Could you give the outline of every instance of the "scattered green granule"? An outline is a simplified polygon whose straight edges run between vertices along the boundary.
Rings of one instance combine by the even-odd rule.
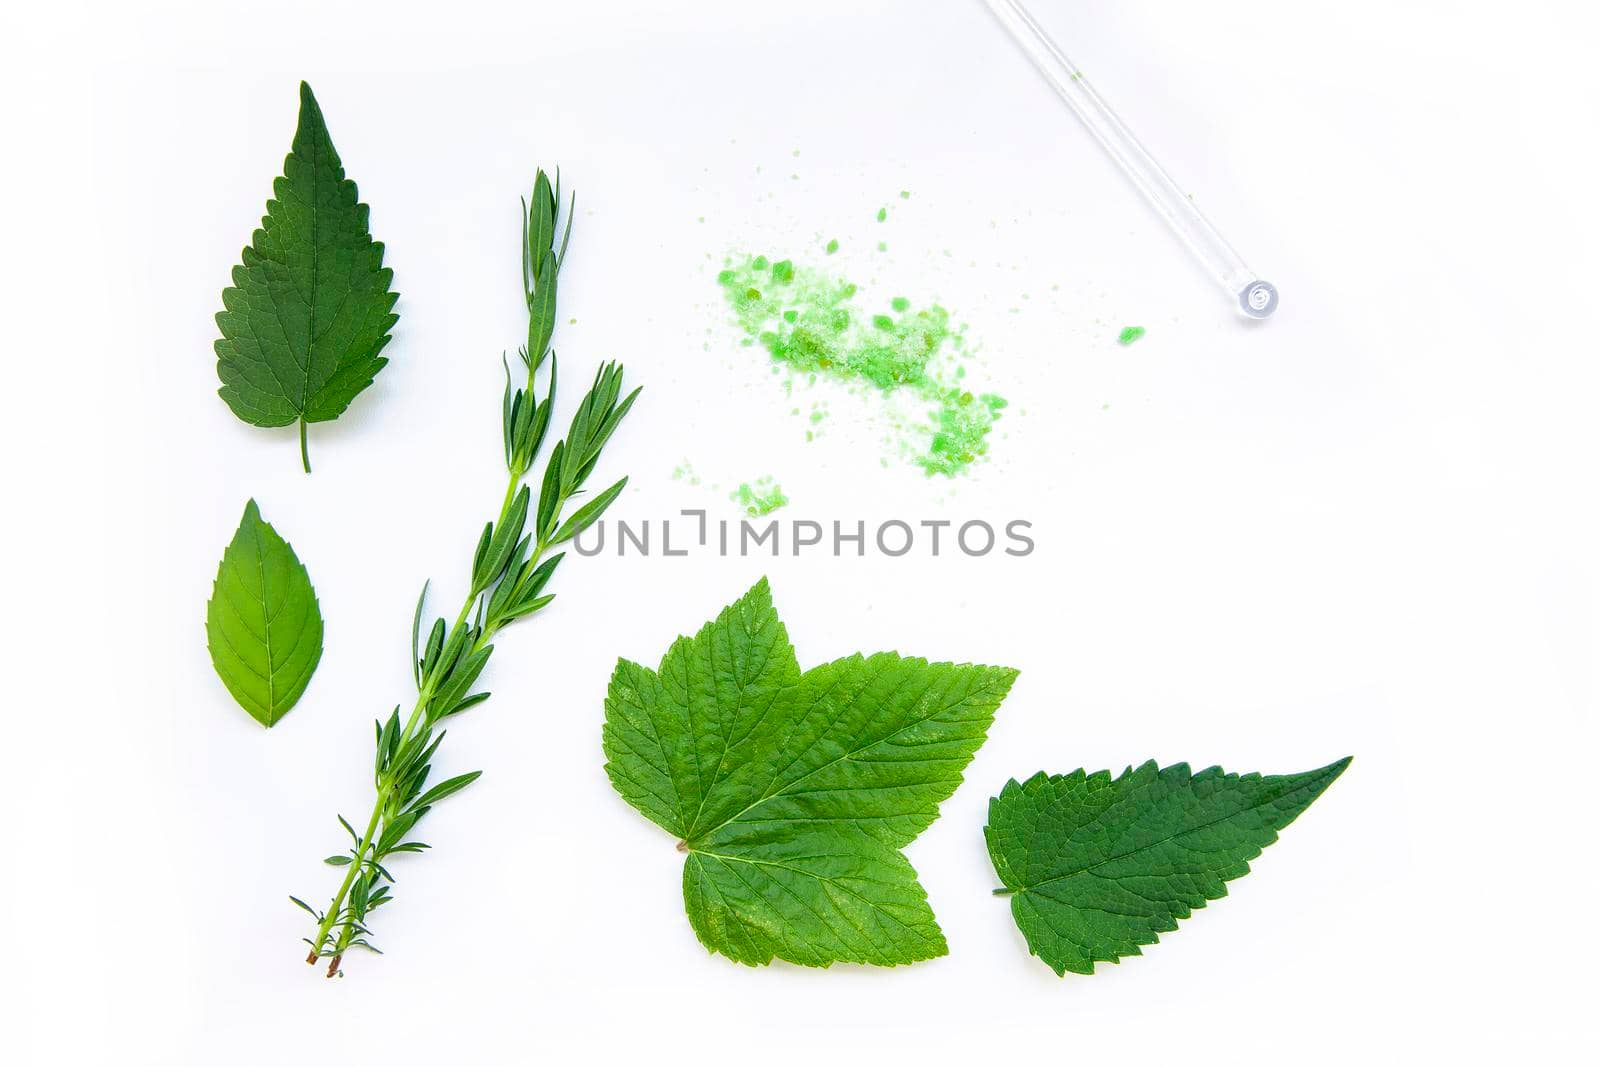
[[[754,484],[743,482],[729,498],[742,506],[749,516],[764,516],[788,504],[789,500],[780,487],[771,477],[763,477],[756,480]]]
[[[675,467],[672,473],[672,479],[686,481],[691,485],[697,486],[702,482],[692,465],[687,459]]]
[[[909,200],[911,196],[910,190],[901,190],[899,194],[900,198],[904,200]]]
[[[1141,326],[1129,326],[1123,328],[1118,337],[1118,344],[1125,346],[1130,345],[1144,336],[1146,332],[1145,328]]]
[[[831,255],[836,253],[840,247],[838,239],[830,239],[825,248],[827,254]]]
[[[882,392],[926,405],[925,419],[894,427],[903,453],[929,474],[955,475],[986,452],[986,437],[1007,402],[997,395],[974,393],[962,387],[964,344],[961,330],[952,325],[948,311],[937,305],[918,309],[904,296],[893,297],[887,311],[869,313],[855,304],[856,284],[819,270],[758,255],[730,265],[716,277],[748,345],[760,344],[771,356],[774,371],[806,376],[809,385],[822,376],[848,385],[868,385]],[[825,413],[814,408],[809,419],[813,426],[822,421]]]
[[[943,402],[935,414],[936,427],[926,455],[917,461],[930,474],[936,473],[952,476],[962,470],[985,450],[985,437],[1007,402],[997,395],[989,394],[974,395],[956,388],[946,390]]]
[[[887,217],[887,207],[880,207],[876,217],[878,222],[885,222]]]

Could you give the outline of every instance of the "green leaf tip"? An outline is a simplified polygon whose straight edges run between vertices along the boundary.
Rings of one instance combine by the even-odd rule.
[[[1226,883],[1249,872],[1251,862],[1343,773],[1353,757],[1346,757],[1315,770],[1291,775],[1229,774],[1214,766],[1194,774],[1185,762],[1162,769],[1152,760],[1113,778],[1109,771],[1050,775],[1042,771],[1022,782],[1013,779],[990,801],[985,836],[992,861],[1003,886],[995,894],[1010,896],[1012,914],[1030,949],[1057,973],[1093,974],[1095,962],[1115,962],[1137,954],[1209,901],[1227,895]]]
[[[221,337],[214,343],[221,397],[240,420],[259,427],[298,426],[303,469],[310,471],[306,424],[336,419],[388,362],[381,354],[397,321],[391,271],[382,265],[384,247],[370,237],[367,205],[360,202],[355,183],[347,178],[310,85],[301,81],[299,119],[283,172],[273,183],[267,211],[232,272],[232,285],[223,291],[223,310],[215,316]]]
[[[306,571],[291,547],[261,515],[255,499],[248,500],[234,537],[224,552],[207,606],[206,629],[208,650],[219,678],[240,706],[264,727],[271,727],[292,709],[308,685],[322,653],[323,624],[316,596]]]
[[[611,784],[629,804],[672,836],[685,854],[682,889],[690,925],[706,949],[752,967],[778,959],[815,968],[841,962],[894,966],[942,956],[948,948],[916,873],[900,850],[937,819],[939,805],[956,791],[1016,673],[1008,668],[930,662],[893,653],[856,655],[802,671],[764,577],[695,634],[674,640],[655,670],[621,659],[608,689],[603,742]]]

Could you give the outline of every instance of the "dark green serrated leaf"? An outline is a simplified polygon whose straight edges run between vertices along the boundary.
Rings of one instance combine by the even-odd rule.
[[[1041,772],[1023,783],[1011,780],[991,802],[985,834],[994,867],[1011,899],[1012,913],[1031,950],[1057,972],[1093,973],[1095,961],[1112,962],[1137,954],[1209,901],[1227,895],[1226,883],[1249,872],[1249,864],[1346,769],[1349,757],[1315,771],[1281,776],[1225,774],[1216,766],[1192,775],[1186,763],[1159,770],[1152,760],[1113,779],[1108,771],[1049,776]]]
[[[271,727],[291,709],[303,693],[322,654],[323,624],[314,590],[307,573],[291,546],[262,518],[253,498],[247,503],[240,524],[221,561],[207,608],[207,643],[215,670],[236,701],[263,726]]]
[[[359,202],[356,184],[347,179],[310,86],[301,83],[299,124],[281,177],[275,180],[261,228],[255,231],[223,296],[224,310],[215,317],[222,336],[215,344],[221,396],[242,421],[267,428],[300,423],[302,456],[305,461],[305,424],[336,419],[388,362],[380,355],[397,320],[391,270],[382,266],[384,247],[370,238],[367,205]]]
[[[1016,674],[1008,668],[930,663],[889,653],[851,657],[802,672],[763,580],[693,637],[676,640],[656,671],[620,660],[608,692],[604,733],[607,773],[618,792],[636,809],[676,837],[687,854],[682,886],[690,923],[706,948],[752,966],[780,958],[812,967],[847,961],[891,966],[944,955],[947,947],[914,870],[899,851],[937,818],[939,804],[954,791]]]

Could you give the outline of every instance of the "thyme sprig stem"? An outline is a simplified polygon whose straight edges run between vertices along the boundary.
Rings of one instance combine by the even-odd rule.
[[[406,836],[434,804],[474,781],[481,772],[460,775],[428,788],[432,757],[446,733],[438,723],[485,700],[489,693],[470,691],[493,653],[492,639],[508,624],[542,610],[555,597],[542,591],[565,553],[551,551],[578,536],[599,518],[628,482],[622,478],[562,518],[600,459],[602,449],[633,404],[639,390],[622,396],[623,368],[614,362],[602,366],[573,416],[568,433],[551,448],[535,505],[530,487],[523,484],[539,453],[551,420],[555,396],[556,360],[549,347],[555,320],[557,278],[570,235],[572,212],[569,203],[565,230],[557,243],[556,221],[560,206],[559,186],[539,170],[530,202],[523,204],[523,284],[529,316],[528,343],[519,353],[526,372],[524,387],[513,389],[509,368],[502,406],[502,432],[508,480],[498,516],[484,527],[473,558],[467,595],[452,624],[437,617],[424,644],[418,641],[428,587],[424,588],[413,619],[412,656],[418,697],[402,724],[398,705],[386,721],[376,721],[375,804],[362,834],[340,817],[353,846],[325,862],[348,869],[325,911],[318,911],[296,897],[289,898],[318,920],[307,963],[328,959],[328,977],[338,976],[344,953],[353,946],[378,951],[367,939],[369,913],[389,901],[393,878],[383,861],[393,855],[423,851],[429,846]],[[548,358],[550,370],[543,400],[534,391],[541,368]]]

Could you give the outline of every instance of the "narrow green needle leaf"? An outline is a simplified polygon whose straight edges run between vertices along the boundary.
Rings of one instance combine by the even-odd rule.
[[[422,795],[414,804],[415,807],[422,808],[429,807],[446,797],[464,788],[481,776],[482,771],[474,771],[451,778],[435,786]]]
[[[418,599],[414,614],[411,639],[413,675],[416,686],[420,689],[421,685],[421,656],[419,648],[420,625],[429,584],[426,580]]]
[[[1113,779],[1109,771],[1050,776],[1041,772],[1024,782],[1010,781],[990,803],[986,839],[994,866],[1010,898],[1013,915],[1031,950],[1057,972],[1093,973],[1095,961],[1113,962],[1137,954],[1206,903],[1226,895],[1226,882],[1249,873],[1249,864],[1347,768],[1349,757],[1314,771],[1278,776],[1224,774],[1217,766],[1192,775],[1186,763],[1160,769],[1152,760]]]
[[[323,918],[321,913],[317,911],[304,901],[290,894],[289,898],[293,903],[310,914],[319,921]]]
[[[262,518],[253,499],[248,502],[236,532],[222,557],[207,610],[206,630],[208,647],[216,673],[241,707],[264,726],[271,727],[292,708],[306,688],[322,654],[323,624],[314,589],[293,548]]]
[[[598,520],[626,486],[628,479],[624,477],[603,491],[584,505],[565,522],[551,539],[551,544],[562,544],[576,537]]]

